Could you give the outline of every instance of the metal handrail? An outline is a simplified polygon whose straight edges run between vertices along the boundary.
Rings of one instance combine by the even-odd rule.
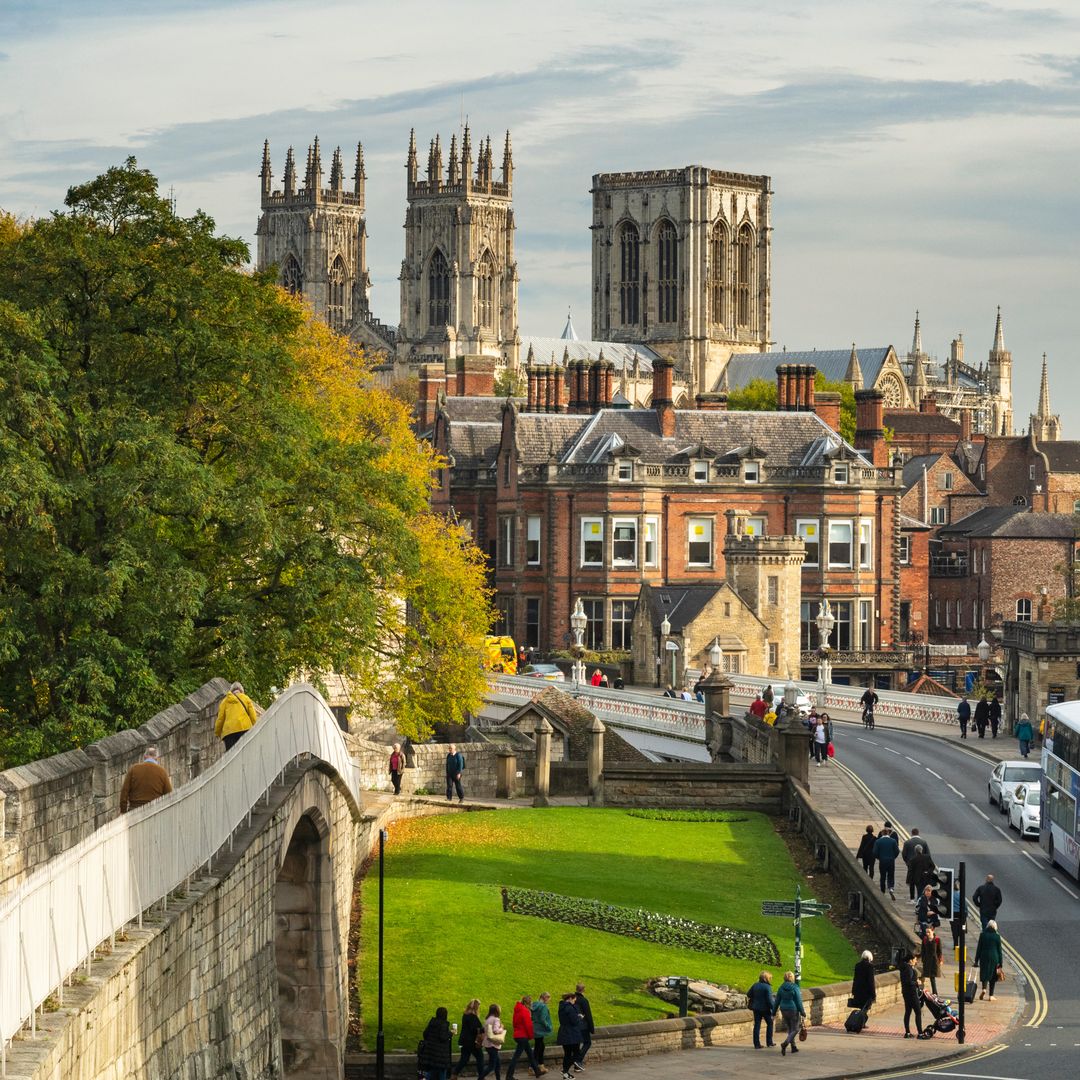
[[[0,1035],[5,1075],[7,1043],[27,1024],[36,1027],[36,1011],[83,965],[89,966],[95,950],[206,866],[210,870],[215,857],[291,763],[307,754],[324,761],[358,817],[360,812],[360,771],[349,755],[336,719],[314,687],[297,683],[282,694],[237,745],[200,776],[164,797],[112,820],[79,843],[47,862],[0,902]]]

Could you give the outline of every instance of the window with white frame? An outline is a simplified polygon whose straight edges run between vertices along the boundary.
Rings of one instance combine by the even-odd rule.
[[[581,522],[581,566],[602,566],[604,558],[604,524],[602,518],[592,518],[582,517]]]
[[[864,520],[859,522],[859,566],[863,569],[872,569],[872,521]]]
[[[958,597],[955,602],[956,612],[956,626],[958,629],[962,628],[962,601]]]
[[[972,628],[979,628],[978,613],[978,602],[975,600],[972,601]]]
[[[611,648],[618,650],[631,650],[631,629],[634,613],[635,602],[631,600],[611,600]]]
[[[583,610],[586,616],[586,625],[584,637],[584,646],[591,650],[599,650],[604,648],[604,613],[605,603],[603,599],[590,598],[582,601]]]
[[[936,600],[934,602],[934,623],[935,627],[940,627],[940,602]]]
[[[756,461],[744,461],[742,471],[744,483],[760,483],[760,463]]]
[[[820,531],[819,521],[815,520],[799,519],[796,523],[796,534],[804,541],[805,553],[804,566],[815,566],[819,565]]]
[[[845,463],[838,463],[834,465],[833,476],[834,483],[841,484],[847,484],[849,477],[849,466]]]
[[[1019,598],[1016,602],[1016,621],[1032,621],[1032,603],[1031,599],[1025,598]]]
[[[646,517],[644,524],[644,563],[646,567],[655,567],[659,565],[659,520],[654,517]]]
[[[774,642],[768,642],[768,665],[770,669],[775,669],[778,665],[778,644]]]
[[[940,476],[940,485],[943,490],[950,491],[953,489],[953,473],[950,471],[945,471]]]
[[[1034,481],[1036,477],[1036,466],[1033,464],[1029,466],[1029,480]]]
[[[688,518],[688,564],[692,566],[711,566],[713,561],[713,522],[711,518]]]
[[[514,532],[514,518],[508,516],[500,518],[499,525],[499,565],[510,568],[514,563],[514,552],[513,548]]]
[[[859,600],[859,647],[865,650],[874,648],[872,617],[873,603],[869,600]]]
[[[830,643],[839,651],[848,651],[852,649],[852,613],[853,603],[849,601],[836,601],[833,606],[836,622]]]
[[[540,645],[540,617],[541,599],[536,597],[527,597],[525,602],[526,606],[525,627],[525,647],[538,649]]]
[[[638,526],[637,519],[614,519],[612,523],[612,566],[632,567],[637,565],[637,548]]]
[[[949,601],[947,598],[944,603],[945,605],[945,628],[951,628],[951,606]]]
[[[911,539],[910,535],[901,535],[899,538],[899,561],[901,565],[910,565],[911,559]]]
[[[622,482],[632,481],[634,476],[633,460],[620,460],[618,464],[618,480]]]
[[[707,482],[709,478],[709,463],[706,461],[694,461],[692,468],[692,478],[694,482],[700,483]]]
[[[982,548],[982,573],[985,574],[987,573],[988,558],[988,552],[987,548]]]
[[[528,565],[533,566],[539,565],[541,561],[541,518],[537,516],[528,516],[527,521],[526,552],[526,560]]]
[[[765,517],[756,516],[747,518],[745,524],[744,535],[756,537],[765,536],[767,531],[767,522]]]
[[[829,526],[829,541],[828,564],[830,568],[837,567],[852,567],[852,561],[853,524],[849,521],[830,521]]]
[[[947,516],[946,507],[942,506],[935,506],[930,508],[930,524],[937,525],[946,524],[947,520]]]

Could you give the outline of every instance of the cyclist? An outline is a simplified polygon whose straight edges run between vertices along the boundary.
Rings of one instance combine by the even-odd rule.
[[[878,696],[872,687],[867,687],[860,700],[863,707],[862,719],[865,727],[868,729],[874,729],[874,711],[878,700]]]

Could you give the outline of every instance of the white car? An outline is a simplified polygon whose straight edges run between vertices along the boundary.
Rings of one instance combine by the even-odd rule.
[[[1040,785],[1033,783],[1016,788],[1008,805],[1009,827],[1017,830],[1022,837],[1033,837],[1038,838],[1040,831]]]
[[[1041,766],[1035,763],[1022,760],[1001,761],[993,770],[988,781],[988,800],[991,806],[997,804],[1002,814],[1007,813],[1010,799],[1017,786],[1040,783],[1042,775]]]
[[[522,676],[540,679],[546,681],[563,682],[567,681],[565,675],[557,665],[546,663],[539,663],[528,666],[522,673]]]

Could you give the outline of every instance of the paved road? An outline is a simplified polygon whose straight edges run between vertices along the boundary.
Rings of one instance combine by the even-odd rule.
[[[1017,839],[998,810],[987,803],[987,779],[993,763],[947,740],[880,727],[870,733],[855,725],[837,724],[837,757],[871,789],[895,823],[907,829],[918,825],[939,865],[957,865],[962,858],[966,863],[969,895],[987,873],[993,873],[1004,894],[999,923],[1003,936],[1034,971],[1046,992],[1046,1016],[1037,1027],[1023,1026],[1010,1040],[1009,1048],[965,1071],[965,1075],[1038,1080],[1043,1077],[1077,1075],[1080,1056],[1080,885],[1047,864],[1037,842]],[[906,888],[896,896],[906,907]],[[1032,988],[1026,1020],[1031,1020]],[[950,1075],[948,1064],[937,1075]],[[968,922],[977,929],[977,919]]]

